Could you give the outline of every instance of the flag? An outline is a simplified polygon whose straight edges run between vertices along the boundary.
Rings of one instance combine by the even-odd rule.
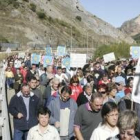
[[[130,53],[133,59],[138,59],[140,56],[140,47],[138,46],[131,46],[130,51]]]
[[[68,70],[70,67],[70,57],[66,57],[62,59],[62,65],[66,67]]]
[[[52,48],[51,47],[47,45],[46,50],[46,55],[48,56],[52,55]]]
[[[40,55],[34,53],[32,54],[31,55],[31,63],[34,64],[39,64],[40,60]]]
[[[57,55],[60,56],[64,56],[66,53],[66,47],[64,46],[58,46],[57,49]]]
[[[44,56],[43,61],[43,66],[46,67],[48,66],[46,65],[52,65],[53,63],[53,57],[51,56]]]

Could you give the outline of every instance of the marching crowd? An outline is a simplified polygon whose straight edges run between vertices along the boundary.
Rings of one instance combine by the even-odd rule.
[[[13,140],[135,140],[139,139],[140,129],[139,118],[140,120],[140,104],[133,102],[131,96],[137,60],[129,59],[123,59],[111,62],[105,63],[103,59],[99,58],[94,61],[90,60],[83,68],[78,68],[72,67],[69,69],[62,65],[61,58],[54,59],[54,63],[44,68],[42,63],[36,64],[31,64],[31,55],[29,54],[24,57],[26,58],[18,58],[17,54],[7,58],[4,62],[6,81],[6,86],[8,90],[15,89],[15,94],[11,99],[9,106],[9,113],[13,116],[14,128]]]

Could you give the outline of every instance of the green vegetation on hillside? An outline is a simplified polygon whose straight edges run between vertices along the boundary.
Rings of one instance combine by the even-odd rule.
[[[114,52],[114,53],[116,57],[116,58],[120,58],[124,57],[125,58],[129,58],[130,56],[130,45],[126,43],[122,42],[123,43],[116,43],[108,45],[102,45],[97,48],[94,54],[94,58],[101,57],[105,54],[109,53]]]
[[[8,39],[7,39],[1,35],[0,36],[0,42],[9,43]]]

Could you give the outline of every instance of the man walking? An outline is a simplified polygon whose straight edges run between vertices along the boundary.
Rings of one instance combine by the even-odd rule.
[[[102,120],[100,111],[102,107],[103,103],[103,99],[102,95],[98,93],[93,93],[95,94],[92,94],[90,101],[87,103],[82,105],[78,108],[75,116],[74,125],[75,134],[78,140],[89,140],[93,131],[98,125]]]
[[[36,110],[38,109],[39,103],[40,102],[38,97],[32,92],[31,93],[29,85],[25,84],[23,84],[21,88],[21,91],[17,93],[17,94],[12,97],[9,106],[9,111],[13,117],[14,125],[14,136],[13,140],[26,140],[28,131],[31,127],[35,126],[38,122],[37,117],[37,112]]]

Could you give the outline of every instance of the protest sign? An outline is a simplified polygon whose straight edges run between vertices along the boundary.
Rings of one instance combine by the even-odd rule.
[[[140,46],[131,46],[130,49],[130,54],[133,59],[138,59],[140,56]]]
[[[103,55],[103,58],[105,63],[110,62],[115,60],[115,56],[113,51],[112,53],[110,53]]]
[[[70,67],[81,67],[82,68],[86,63],[86,54],[81,54],[71,53],[70,56]]]
[[[22,52],[18,53],[18,58],[24,58],[25,56],[25,52]]]
[[[47,45],[46,50],[46,55],[48,56],[52,55],[52,48],[51,47]]]
[[[64,46],[58,46],[57,49],[57,55],[60,56],[64,56],[66,53],[66,47]]]
[[[70,57],[66,57],[62,59],[62,65],[66,67],[68,70],[70,67]]]
[[[40,60],[40,55],[34,53],[32,54],[31,55],[31,64],[39,64]]]
[[[44,56],[43,59],[43,66],[46,67],[48,66],[46,65],[52,65],[53,63],[53,57],[51,56]]]

